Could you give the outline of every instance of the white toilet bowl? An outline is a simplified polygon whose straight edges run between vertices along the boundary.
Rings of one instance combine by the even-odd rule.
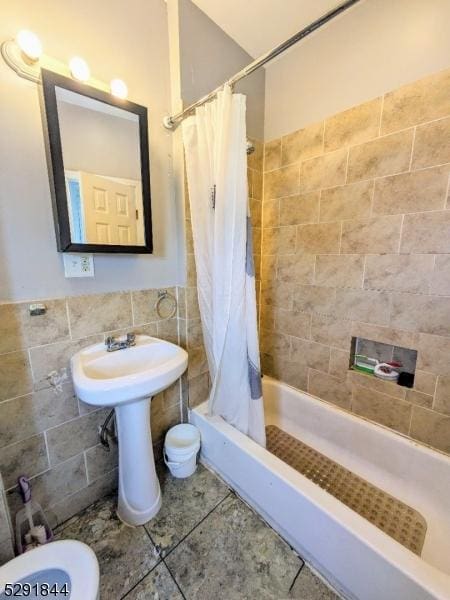
[[[20,590],[23,584],[30,584],[33,593],[26,596],[30,598],[61,598],[67,600],[96,600],[99,596],[99,568],[97,559],[94,552],[85,544],[74,540],[62,540],[47,544],[17,557],[0,567],[0,600],[16,596],[8,592],[11,588],[6,584],[18,584],[15,590]],[[47,585],[57,591],[61,589],[66,584],[69,594],[60,593],[56,594],[46,593],[41,584]],[[21,596],[25,595],[22,588]],[[39,590],[45,592],[40,594]]]

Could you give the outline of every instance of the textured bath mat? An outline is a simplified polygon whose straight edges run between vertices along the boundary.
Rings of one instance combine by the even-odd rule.
[[[424,542],[427,528],[426,522],[422,515],[407,505],[351,472],[277,427],[271,425],[266,427],[267,443],[267,449],[272,453],[376,526],[388,535],[416,554],[420,556]]]

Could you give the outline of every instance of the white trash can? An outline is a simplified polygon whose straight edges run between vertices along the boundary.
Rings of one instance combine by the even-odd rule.
[[[190,476],[195,472],[197,465],[196,459],[200,446],[200,431],[193,425],[185,423],[177,425],[171,428],[167,433],[165,437],[164,452],[164,461],[169,468],[172,475],[177,478],[185,478]]]

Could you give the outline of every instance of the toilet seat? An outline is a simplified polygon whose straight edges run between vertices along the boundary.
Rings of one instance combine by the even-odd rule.
[[[41,546],[17,557],[0,567],[0,595],[4,592],[6,583],[26,582],[26,578],[41,571],[52,570],[62,570],[70,577],[70,595],[66,596],[62,595],[55,596],[49,595],[48,598],[57,597],[69,600],[97,600],[99,592],[99,568],[97,559],[94,552],[86,544],[73,540],[61,540]]]

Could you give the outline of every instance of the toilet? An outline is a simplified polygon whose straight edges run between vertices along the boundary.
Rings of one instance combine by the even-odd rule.
[[[25,596],[36,599],[57,597],[73,600],[97,600],[99,596],[99,566],[95,554],[86,544],[72,540],[62,540],[47,544],[27,552],[17,557],[0,567],[0,600],[5,600],[10,597]],[[26,590],[20,587],[25,584],[30,584],[32,593],[25,594]],[[46,592],[47,584],[49,591],[53,589],[55,593]],[[13,589],[7,584],[17,584]]]

